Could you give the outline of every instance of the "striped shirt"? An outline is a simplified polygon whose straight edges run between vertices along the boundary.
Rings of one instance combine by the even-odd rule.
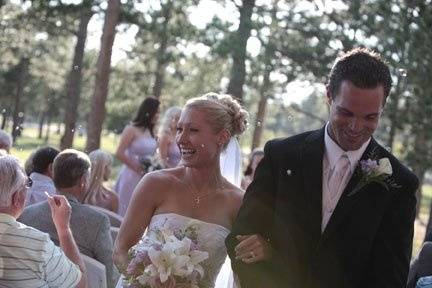
[[[12,287],[16,288],[27,287],[31,288],[44,287],[75,287],[81,279],[81,272],[78,266],[71,262],[59,247],[58,247],[50,240],[49,235],[33,228],[27,226],[17,221],[11,216],[6,214],[0,213],[0,287]]]

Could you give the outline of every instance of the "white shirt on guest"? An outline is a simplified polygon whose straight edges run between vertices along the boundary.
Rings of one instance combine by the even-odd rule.
[[[76,287],[82,276],[81,272],[78,266],[69,260],[60,247],[55,246],[50,239],[49,235],[19,222],[14,218],[8,214],[0,213],[0,287],[30,288],[39,287],[43,288],[54,287]]]
[[[344,190],[350,179],[362,155],[366,149],[371,139],[369,138],[358,150],[350,151],[344,151],[330,136],[328,133],[329,122],[325,125],[324,141],[325,147],[324,151],[323,164],[322,191],[322,232],[324,231]],[[350,169],[349,170],[342,179],[335,197],[330,197],[330,191],[332,191],[333,187],[329,187],[329,177],[339,159],[343,154],[347,155],[350,165],[349,164]]]
[[[49,177],[45,175],[36,172],[32,172],[30,175],[32,182],[32,187],[28,190],[27,195],[27,205],[29,205],[41,202],[47,200],[47,195],[46,197],[45,190],[50,196],[57,194],[55,186],[53,180]]]

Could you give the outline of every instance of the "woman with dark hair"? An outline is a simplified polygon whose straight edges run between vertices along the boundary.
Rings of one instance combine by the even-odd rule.
[[[159,115],[159,109],[160,101],[154,98],[146,98],[142,103],[139,108],[136,116],[130,124],[126,126],[122,133],[119,145],[116,152],[116,157],[124,164],[119,174],[115,188],[119,196],[119,209],[118,213],[122,216],[125,214],[133,191],[145,172],[143,163],[153,156],[157,148],[157,142],[155,138],[154,128]]]

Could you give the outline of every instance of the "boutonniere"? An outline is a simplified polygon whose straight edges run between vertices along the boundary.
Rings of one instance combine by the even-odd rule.
[[[356,186],[347,196],[351,196],[358,192],[362,188],[367,185],[374,182],[379,184],[383,186],[387,190],[389,190],[389,186],[396,188],[400,187],[390,178],[393,172],[391,164],[389,158],[382,158],[378,160],[369,159],[363,160],[359,162],[358,172],[362,175],[360,175],[361,178]]]

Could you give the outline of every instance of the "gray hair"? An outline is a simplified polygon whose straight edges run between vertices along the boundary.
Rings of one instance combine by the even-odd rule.
[[[11,205],[12,194],[20,189],[26,184],[27,178],[23,169],[19,161],[16,157],[9,155],[0,156],[0,207],[7,207]]]
[[[11,148],[12,144],[12,139],[11,135],[4,131],[5,130],[0,129],[0,149],[3,149],[7,151]]]

